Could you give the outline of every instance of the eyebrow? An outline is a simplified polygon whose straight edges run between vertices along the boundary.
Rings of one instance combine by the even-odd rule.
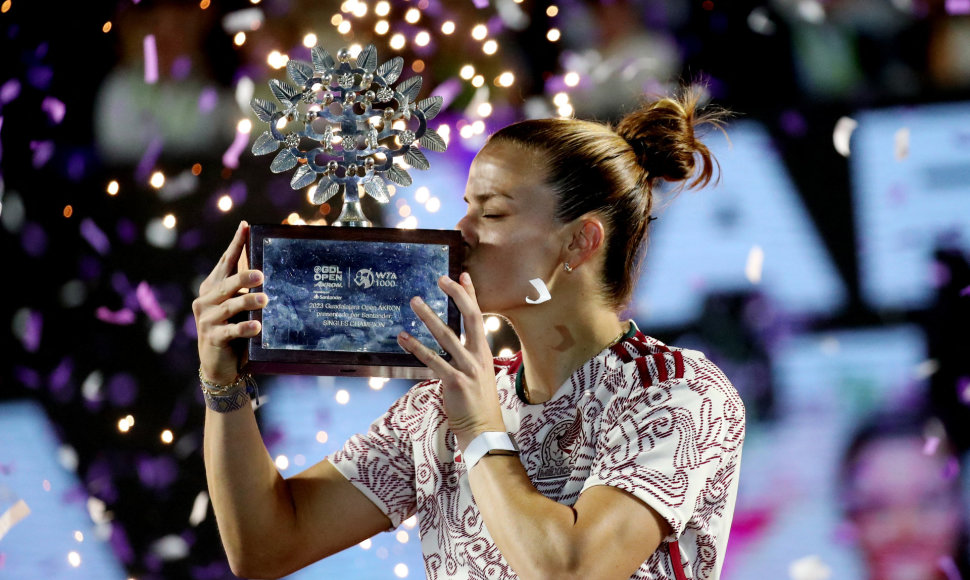
[[[496,197],[504,197],[514,202],[514,198],[508,194],[503,192],[487,192],[485,193],[479,193],[472,195],[473,199],[480,204],[484,203],[490,199]],[[466,204],[470,203],[467,194],[462,198]]]

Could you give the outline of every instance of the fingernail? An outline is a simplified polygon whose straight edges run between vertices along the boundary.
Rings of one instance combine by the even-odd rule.
[[[406,332],[403,331],[399,333],[398,338],[403,341],[408,341],[406,340],[410,339],[410,335]]]
[[[466,272],[463,272],[460,276],[461,281],[464,283],[470,283],[471,281],[470,275]]]
[[[257,297],[257,301],[258,305],[266,305],[268,302],[268,296],[265,294],[259,294]]]
[[[256,282],[260,281],[262,276],[260,271],[252,271],[249,276],[249,277],[252,282]]]
[[[424,302],[421,297],[417,296],[416,296],[412,299],[416,304],[421,305],[419,304],[424,304]]]

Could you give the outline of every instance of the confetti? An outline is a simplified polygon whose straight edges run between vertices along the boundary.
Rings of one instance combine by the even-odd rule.
[[[15,79],[10,79],[1,86],[0,87],[0,105],[4,105],[10,103],[19,96],[21,89],[21,84],[19,80]]]
[[[55,124],[60,124],[64,117],[66,112],[66,107],[63,102],[53,97],[45,97],[41,104],[41,109],[47,114],[49,119]]]
[[[831,569],[816,555],[812,555],[793,561],[789,567],[789,578],[792,580],[826,580],[831,577]]]
[[[138,303],[141,308],[152,320],[157,322],[166,318],[166,314],[159,304],[153,291],[147,282],[141,281],[136,289],[136,295]]]
[[[946,0],[945,5],[945,10],[952,15],[963,15],[970,14],[970,0]]]
[[[155,84],[158,80],[158,60],[155,36],[151,34],[144,36],[143,46],[144,56],[144,79],[147,84]]]
[[[756,245],[750,249],[745,268],[745,274],[747,279],[753,284],[757,284],[761,282],[764,260],[764,252],[760,246]]]
[[[91,218],[85,218],[80,225],[80,232],[82,237],[102,256],[107,255],[110,251],[110,241],[106,235],[94,222]]]
[[[202,491],[195,498],[189,518],[189,525],[196,528],[201,522],[205,520],[208,511],[209,501],[210,501],[208,493],[206,491]]]
[[[960,291],[960,295],[961,297],[970,296],[970,286],[966,286]]]
[[[232,169],[238,168],[239,164],[239,156],[247,147],[249,140],[249,132],[245,132],[241,130],[237,130],[235,137],[229,147],[223,155],[222,160],[223,165]]]
[[[923,450],[923,455],[934,455],[939,447],[941,441],[940,437],[936,436],[931,436],[926,438],[924,443]]]
[[[951,556],[941,556],[937,563],[938,567],[945,575],[947,580],[962,580],[962,576],[956,564]]]
[[[30,141],[30,148],[33,153],[32,162],[34,168],[38,169],[45,165],[50,160],[54,153],[55,147],[53,141]]]
[[[135,323],[135,313],[131,310],[127,308],[123,308],[117,311],[113,311],[106,307],[102,306],[96,310],[96,317],[100,320],[107,323],[117,325],[129,325]]]
[[[31,511],[27,504],[23,500],[19,500],[0,516],[0,540],[9,532],[11,528],[29,515]]]
[[[837,122],[833,134],[833,143],[836,150],[839,154],[845,157],[849,157],[850,153],[850,139],[852,134],[858,126],[858,122],[849,117],[843,116]]]
[[[160,136],[155,136],[150,142],[140,160],[136,168],[135,175],[136,180],[141,181],[146,181],[152,172],[157,161],[163,149],[164,141]]]
[[[909,153],[910,139],[910,130],[907,128],[901,128],[895,133],[894,140],[894,156],[897,161],[901,161],[908,157]]]

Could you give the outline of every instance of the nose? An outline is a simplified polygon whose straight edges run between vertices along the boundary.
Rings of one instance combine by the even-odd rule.
[[[455,226],[460,231],[465,245],[470,247],[474,245],[475,235],[471,220],[468,215],[464,215]]]

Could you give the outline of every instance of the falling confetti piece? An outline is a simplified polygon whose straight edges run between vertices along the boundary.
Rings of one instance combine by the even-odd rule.
[[[160,136],[155,136],[149,143],[136,168],[135,177],[138,181],[146,181],[151,173],[163,149],[164,141]]]
[[[789,567],[789,576],[791,580],[827,580],[831,575],[831,569],[816,555],[812,555],[793,561]]]
[[[129,325],[134,323],[136,318],[134,312],[127,308],[123,308],[117,311],[113,311],[103,306],[97,309],[96,316],[99,320],[110,324],[121,325]]]
[[[945,5],[945,10],[952,15],[961,15],[970,14],[970,0],[946,0]]]
[[[102,256],[106,255],[111,251],[110,242],[107,236],[94,222],[91,218],[85,218],[80,225],[80,232],[82,237]]]
[[[150,34],[144,37],[143,45],[144,53],[144,79],[147,84],[155,84],[158,79],[158,62],[155,36]]]
[[[198,103],[198,108],[201,113],[208,113],[215,109],[218,103],[218,93],[214,87],[204,87],[200,93]]]
[[[53,141],[30,141],[30,148],[33,153],[32,163],[34,168],[37,169],[43,166],[50,160],[54,153],[55,147]]]
[[[222,157],[222,162],[224,166],[233,169],[239,168],[239,156],[247,147],[249,139],[249,133],[237,130],[235,137],[231,144]]]
[[[961,297],[966,296],[970,296],[970,286],[967,286],[961,290],[960,295]]]
[[[948,556],[941,556],[938,561],[937,564],[940,570],[944,572],[947,580],[962,580],[962,577],[958,568],[952,557]]]
[[[858,126],[858,122],[849,117],[843,116],[837,122],[833,134],[833,143],[836,150],[839,154],[845,157],[849,157],[850,153],[850,139],[852,134]]]
[[[935,359],[928,359],[918,364],[914,373],[915,377],[921,380],[927,379],[933,375],[939,370],[940,366],[939,362]]]
[[[760,246],[756,245],[750,249],[747,260],[745,270],[745,274],[748,280],[753,284],[757,284],[761,282],[764,260],[764,252]]]
[[[20,500],[12,506],[0,516],[0,540],[9,532],[11,528],[30,514],[31,510],[23,500]]]
[[[205,520],[208,511],[209,501],[209,496],[206,491],[202,491],[196,496],[189,518],[189,522],[190,526],[195,527]]]
[[[136,289],[136,295],[140,308],[155,322],[166,319],[166,314],[159,304],[153,291],[147,282],[141,281]]]
[[[41,108],[48,116],[53,123],[58,124],[63,120],[66,112],[66,107],[63,102],[53,97],[48,96],[44,98],[41,104]]]
[[[901,161],[908,157],[909,153],[910,139],[910,130],[907,128],[901,128],[895,133],[894,140],[894,156],[897,161]]]
[[[10,79],[0,87],[0,105],[6,104],[12,101],[18,97],[20,93],[21,87],[20,81],[16,79]]]
[[[939,447],[941,441],[940,437],[935,436],[931,436],[926,438],[923,448],[923,455],[934,455]]]

